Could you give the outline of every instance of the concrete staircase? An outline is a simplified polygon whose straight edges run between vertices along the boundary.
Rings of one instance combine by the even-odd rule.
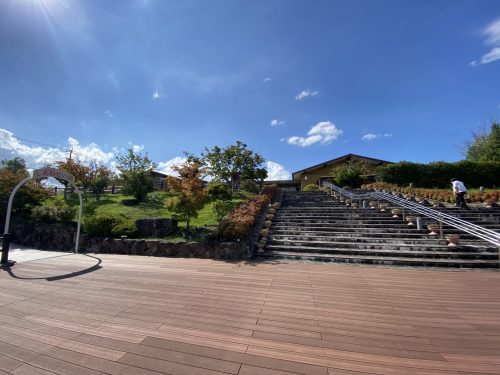
[[[323,192],[284,192],[282,206],[275,214],[264,253],[260,254],[261,258],[307,260],[315,261],[410,266],[477,268],[499,268],[499,258],[498,249],[493,245],[450,227],[444,226],[444,234],[458,233],[461,239],[456,247],[447,246],[447,241],[429,233],[426,226],[435,220],[422,218],[423,225],[421,230],[404,222],[401,217],[393,218],[389,207],[385,212],[375,209],[349,207]],[[500,231],[500,209],[475,209],[468,211],[456,209],[439,208],[449,213],[496,231]]]

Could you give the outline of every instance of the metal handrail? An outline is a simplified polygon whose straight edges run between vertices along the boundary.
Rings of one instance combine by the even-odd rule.
[[[443,223],[493,244],[496,246],[500,247],[500,234],[494,231],[469,222],[451,215],[433,209],[398,197],[384,191],[377,191],[360,194],[355,194],[339,187],[329,182],[325,181],[323,185],[324,186],[341,194],[353,200],[361,200],[371,198],[388,201],[399,206],[420,214],[426,217],[434,219],[440,223],[441,237],[442,239],[442,225]]]

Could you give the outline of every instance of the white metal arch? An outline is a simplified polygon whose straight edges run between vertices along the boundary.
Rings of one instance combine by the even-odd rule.
[[[66,172],[51,168],[44,168],[42,169],[36,170],[33,172],[33,176],[24,179],[15,187],[10,196],[8,202],[6,218],[4,230],[5,235],[9,233],[10,219],[12,208],[13,200],[16,193],[24,184],[33,179],[48,177],[56,177],[64,180],[68,182],[73,186],[79,197],[79,203],[80,201],[78,220],[76,241],[75,248],[75,253],[78,253],[81,223],[83,204],[82,196],[81,193],[77,187],[74,182],[74,177],[66,173]]]

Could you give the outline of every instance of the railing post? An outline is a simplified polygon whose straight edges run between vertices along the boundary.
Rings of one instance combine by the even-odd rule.
[[[405,208],[403,205],[402,210],[402,219],[404,223],[405,220]]]
[[[422,228],[422,226],[421,217],[416,217],[416,220],[417,230],[421,230]]]
[[[8,264],[9,249],[10,247],[11,233],[5,233],[3,234],[2,247],[2,252],[0,264]]]
[[[443,223],[440,219],[439,223],[440,237],[440,239],[443,239],[444,238],[443,233]]]

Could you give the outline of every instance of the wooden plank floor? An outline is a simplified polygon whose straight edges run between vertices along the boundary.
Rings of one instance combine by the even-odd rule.
[[[53,258],[37,259],[16,264],[10,271],[4,270],[0,275],[0,374],[30,375],[65,374],[114,374],[119,375],[188,374],[290,375],[295,374],[350,375],[383,374],[445,375],[500,374],[500,273],[492,271],[480,272],[406,269],[296,263],[236,263],[210,260],[157,258],[115,255],[91,255],[58,254]]]

